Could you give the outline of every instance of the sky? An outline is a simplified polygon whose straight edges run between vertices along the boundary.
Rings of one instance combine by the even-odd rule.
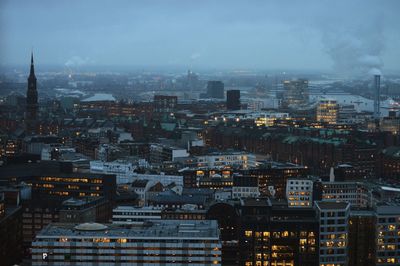
[[[89,0],[0,0],[0,65],[22,65],[28,62],[33,47],[37,64],[60,65],[73,68],[83,66],[182,66],[186,68],[266,69],[313,70],[344,72],[359,74],[391,70],[400,71],[400,15],[400,0],[306,0],[302,1],[220,0]]]

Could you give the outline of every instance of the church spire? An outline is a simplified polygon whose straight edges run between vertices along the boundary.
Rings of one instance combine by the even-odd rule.
[[[34,63],[33,54],[33,50],[31,53],[31,58],[30,73],[30,77],[34,77],[35,76],[34,69]]]
[[[31,54],[31,59],[30,72],[27,82],[28,80],[28,85],[26,97],[26,129],[29,135],[30,134],[36,132],[36,126],[38,110],[38,101],[37,82],[34,71],[34,67],[33,52]]]

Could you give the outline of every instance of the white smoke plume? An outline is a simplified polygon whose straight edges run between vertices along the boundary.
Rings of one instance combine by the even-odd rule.
[[[354,24],[350,27],[342,25],[334,25],[336,26],[323,29],[322,41],[327,52],[333,61],[333,67],[336,72],[345,76],[358,75],[367,75],[372,73],[381,74],[381,70],[383,66],[382,55],[384,48],[384,42],[383,27],[378,18],[372,18],[367,24]]]

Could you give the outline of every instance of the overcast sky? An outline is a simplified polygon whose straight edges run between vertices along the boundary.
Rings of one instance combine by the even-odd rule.
[[[25,0],[0,0],[0,63],[4,65],[17,64],[27,64],[33,46],[37,64],[54,64],[72,67],[79,65],[174,66],[182,66],[194,69],[208,67],[213,68],[288,69],[327,70],[364,72],[378,70],[400,70],[400,1],[378,0],[341,1],[319,0],[312,1],[204,0],[132,0],[128,1],[118,0],[109,1],[97,0]]]

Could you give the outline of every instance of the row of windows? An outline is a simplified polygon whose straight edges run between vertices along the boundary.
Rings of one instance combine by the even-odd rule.
[[[100,184],[104,182],[100,179],[94,178],[95,179],[83,178],[70,178],[52,177],[42,177],[39,179],[43,181],[56,182],[74,182],[89,183],[90,180],[90,183],[96,183]]]
[[[47,258],[44,262],[44,260],[40,258],[38,259],[32,259],[33,265],[43,265],[43,263],[50,263],[48,264],[55,263],[63,263],[67,260],[68,260],[69,263],[77,263],[77,265],[81,264],[82,263],[114,263],[117,261],[113,260],[97,260],[89,259],[85,260],[81,259],[72,260],[72,259],[66,259],[64,256],[64,259],[53,259]],[[142,264],[153,264],[157,265],[168,264],[174,265],[178,264],[185,265],[190,265],[195,262],[185,260],[170,260],[172,261],[164,260],[122,260],[122,259],[117,262],[120,263],[132,263],[133,265]],[[197,261],[194,263],[199,264],[209,265],[214,264],[220,264],[220,260],[206,260],[202,261]]]
[[[81,239],[73,238],[59,238],[58,240],[53,238],[41,238],[37,240],[37,243],[44,242],[52,242],[56,241],[61,242],[82,242],[86,243],[90,242],[99,243],[151,243],[190,243],[194,244],[196,243],[213,244],[217,244],[219,240],[209,240],[187,239],[134,239],[120,238],[116,239],[104,238],[79,238]]]
[[[150,212],[124,212],[114,211],[113,215],[117,215],[132,216],[160,216],[161,214],[161,209],[160,211]]]
[[[315,237],[315,233],[311,231],[310,232],[304,231],[302,231],[298,234],[295,232],[290,231],[274,232],[265,231],[263,232],[254,232],[254,236],[257,238],[264,237],[270,237],[272,234],[272,237],[276,238],[287,237],[297,237],[297,235],[299,235],[301,237],[306,237],[313,238]],[[252,237],[253,235],[253,231],[249,230],[246,230],[245,232],[245,236],[248,237]]]
[[[321,212],[320,216],[323,217],[345,217],[346,215],[346,213],[344,212],[335,212],[331,211],[333,212]]]

